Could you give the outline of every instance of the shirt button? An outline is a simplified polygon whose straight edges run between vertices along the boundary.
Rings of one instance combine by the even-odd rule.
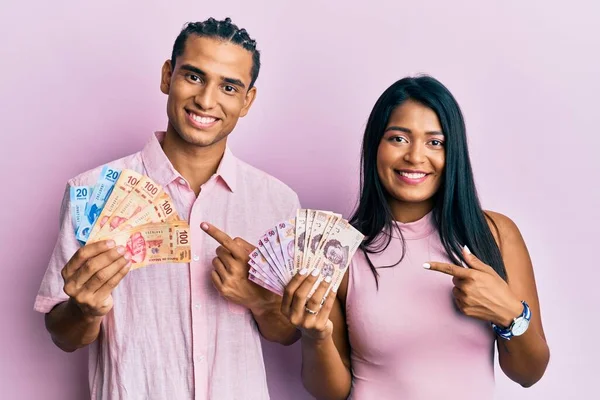
[[[186,181],[182,178],[181,179],[180,177],[179,182],[181,185],[186,185]]]
[[[197,262],[198,260],[199,262],[199,256],[197,255],[193,255],[193,261]]]
[[[204,356],[201,355],[197,357],[198,362],[202,362],[204,360]]]
[[[197,309],[201,309],[199,308],[201,307],[199,303],[197,303],[197,305],[196,303],[194,307]]]

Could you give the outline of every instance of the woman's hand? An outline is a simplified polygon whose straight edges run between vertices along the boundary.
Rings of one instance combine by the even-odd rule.
[[[329,319],[329,315],[335,302],[336,292],[332,289],[327,293],[331,283],[331,278],[327,277],[321,281],[314,293],[309,297],[311,290],[319,278],[320,272],[317,268],[309,275],[307,269],[303,269],[294,276],[285,289],[281,307],[282,314],[288,318],[290,322],[302,332],[303,337],[315,340],[321,340],[332,336],[333,328],[333,324]]]
[[[453,292],[455,303],[462,313],[468,316],[493,323],[502,327],[507,327],[512,323],[513,319],[519,316],[523,310],[523,305],[511,290],[506,282],[488,265],[484,263],[472,254],[466,245],[462,251],[469,268],[445,263],[434,262],[424,263],[424,268],[444,273],[453,276],[452,281],[454,285]]]

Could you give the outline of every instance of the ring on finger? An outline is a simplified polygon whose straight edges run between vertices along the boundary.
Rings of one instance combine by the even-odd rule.
[[[310,309],[307,307],[305,307],[305,312],[312,315],[317,315],[319,311],[315,311]]]

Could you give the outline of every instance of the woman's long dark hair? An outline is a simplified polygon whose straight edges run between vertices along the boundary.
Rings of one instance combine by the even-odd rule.
[[[507,279],[505,268],[501,254],[480,204],[477,194],[467,146],[465,123],[458,103],[446,87],[440,81],[428,76],[403,78],[392,85],[380,96],[369,117],[362,144],[360,185],[361,189],[359,203],[349,222],[365,235],[366,239],[360,247],[365,254],[378,285],[378,267],[374,266],[368,254],[382,253],[390,244],[394,227],[398,230],[405,251],[405,243],[397,226],[387,200],[388,194],[382,184],[377,171],[377,158],[378,148],[391,114],[395,108],[408,100],[413,100],[433,110],[439,119],[445,139],[445,165],[441,185],[435,197],[433,216],[443,245],[452,262],[459,265],[465,261],[462,254],[462,246],[466,245],[481,260],[492,267],[503,279]]]

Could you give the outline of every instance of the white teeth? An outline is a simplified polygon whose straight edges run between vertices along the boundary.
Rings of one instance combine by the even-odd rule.
[[[426,174],[424,173],[415,173],[399,172],[400,175],[406,177],[410,179],[420,179],[426,176]]]
[[[197,122],[201,123],[202,124],[209,124],[214,122],[215,120],[216,122],[216,118],[208,117],[203,117],[193,114],[191,114],[192,118]]]

